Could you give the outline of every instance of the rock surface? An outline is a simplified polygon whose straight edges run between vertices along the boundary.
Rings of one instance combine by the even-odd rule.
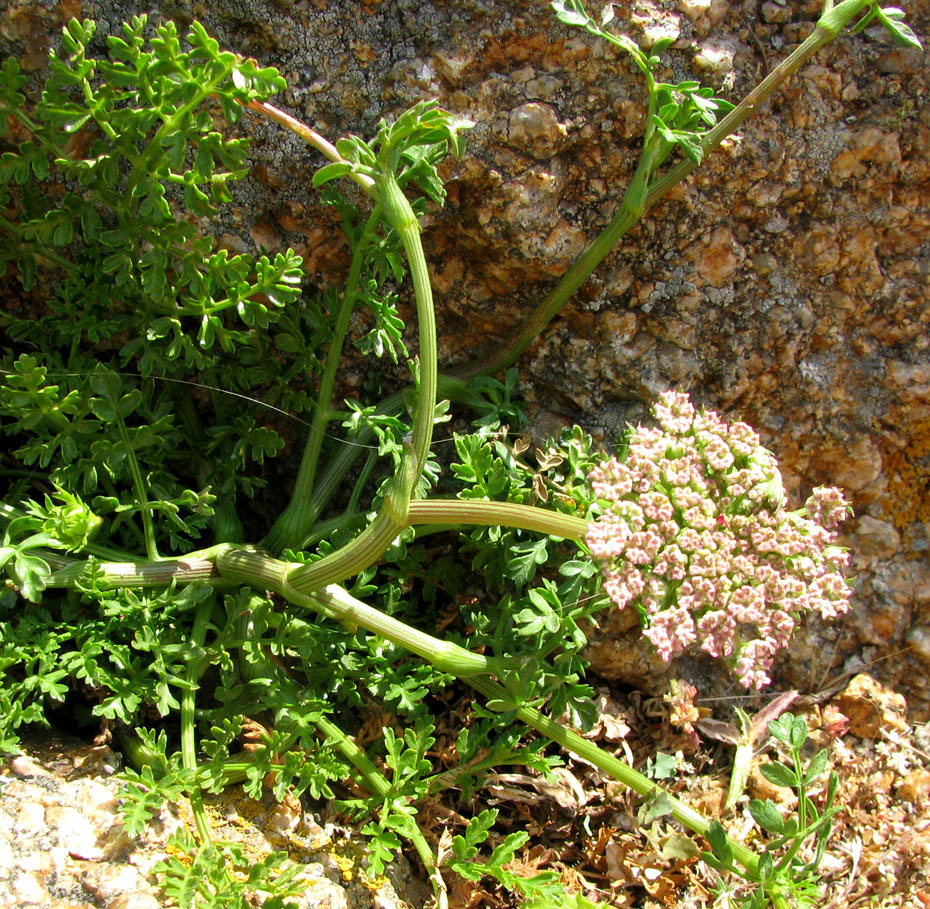
[[[858,518],[845,529],[857,581],[854,609],[830,628],[808,628],[782,666],[781,683],[802,686],[874,659],[873,673],[905,694],[917,718],[930,716],[930,480],[930,155],[930,54],[846,35],[826,48],[763,111],[628,237],[522,359],[522,391],[533,405],[537,427],[579,421],[609,443],[656,393],[672,386],[688,390],[704,405],[753,424],[784,466],[789,490],[800,500],[814,484],[837,483],[849,490]],[[437,290],[443,360],[449,364],[504,338],[612,214],[635,164],[645,113],[640,83],[628,64],[600,41],[557,24],[542,0],[370,0],[349,4],[327,0],[236,0],[208,6],[186,0],[160,0],[157,13],[185,23],[198,16],[224,45],[280,68],[291,85],[280,103],[331,138],[350,131],[368,135],[382,115],[391,116],[420,98],[438,97],[444,106],[475,121],[466,157],[449,168],[449,205],[433,215],[426,240]],[[676,77],[697,76],[737,100],[811,31],[820,2],[725,3],[720,0],[626,0],[614,4],[618,28],[647,45],[667,36],[675,41],[667,59]],[[304,191],[318,160],[292,138],[255,121],[257,168],[227,229],[242,242],[297,247],[320,284],[337,281],[345,258],[328,213]],[[0,50],[22,54],[26,68],[39,69],[57,28],[72,15],[98,18],[101,35],[151,5],[125,0],[13,0],[0,15]],[[637,667],[599,656],[616,650],[617,637],[595,642],[594,669],[637,679]],[[923,2],[903,4],[917,34],[930,35],[930,8]]]
[[[158,862],[179,851],[168,842],[171,834],[182,828],[193,834],[196,828],[188,805],[165,805],[146,831],[138,837],[128,836],[119,813],[119,781],[111,776],[119,768],[119,759],[108,746],[92,746],[57,735],[43,735],[23,742],[23,752],[0,767],[0,909],[157,909],[164,904],[153,871]],[[277,805],[271,798],[255,803],[234,786],[221,796],[208,798],[206,807],[218,841],[242,845],[253,863],[275,850],[287,849],[290,859],[301,867],[300,878],[307,886],[302,895],[292,901],[297,909],[392,909],[424,902],[426,892],[422,883],[408,882],[408,903],[398,898],[392,883],[366,884],[356,865],[362,854],[331,827],[322,827],[299,809],[286,825],[274,822],[286,805]]]
[[[0,909],[157,909],[167,902],[154,888],[150,870],[168,854],[179,855],[166,844],[171,831],[195,827],[188,807],[166,805],[142,837],[127,837],[116,809],[115,755],[110,749],[47,733],[25,743],[25,753],[0,766]],[[818,870],[826,889],[822,905],[880,904],[885,909],[909,909],[930,904],[930,727],[909,725],[905,699],[864,672],[829,696],[794,699],[790,711],[806,719],[812,744],[827,755],[827,769],[839,776],[832,838]],[[549,779],[521,772],[492,773],[473,807],[496,805],[537,842],[530,854],[604,906],[687,906],[707,903],[707,888],[673,856],[661,853],[639,827],[629,790],[583,761],[570,759]],[[392,888],[367,889],[356,875],[358,852],[348,831],[318,825],[290,799],[277,806],[269,798],[257,803],[230,792],[207,800],[207,811],[220,839],[242,844],[253,862],[266,854],[270,844],[286,849],[308,885],[297,909],[396,909],[428,905],[429,888],[412,881],[407,863]],[[680,756],[676,795],[696,810],[720,818],[728,787],[724,767],[739,732],[727,723],[698,717],[689,734],[663,701],[633,690],[623,694],[602,686],[595,697],[599,718],[586,737],[639,763],[659,752]],[[742,820],[749,795],[771,799],[788,811],[797,797],[764,779],[758,765],[788,755],[770,739],[760,741],[740,808],[726,820],[733,835],[755,848],[758,833]],[[497,896],[450,875],[450,906],[502,905]],[[445,820],[458,813],[446,807]],[[644,881],[643,868],[655,874]],[[817,798],[822,780],[812,787]]]

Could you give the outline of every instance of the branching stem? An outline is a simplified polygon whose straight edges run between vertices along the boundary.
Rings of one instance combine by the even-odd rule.
[[[351,315],[357,302],[362,270],[371,240],[382,217],[382,208],[377,204],[369,217],[354,249],[344,292],[338,309],[332,337],[320,383],[311,427],[290,501],[261,544],[276,554],[287,548],[300,547],[319,513],[314,507],[313,492],[322,445],[331,416],[332,397]]]
[[[377,516],[363,532],[340,550],[294,571],[290,582],[296,591],[306,593],[356,574],[377,561],[404,527],[410,501],[429,456],[437,398],[438,380],[436,325],[431,286],[417,218],[391,170],[383,169],[376,182],[376,192],[387,220],[400,237],[408,262],[413,283],[417,312],[419,347],[418,393],[411,440],[405,445],[401,462]]]
[[[634,191],[636,180],[632,182],[617,213],[557,284],[538,305],[514,337],[480,360],[451,370],[451,374],[461,379],[476,374],[492,374],[512,364],[526,349],[584,283],[620,240],[644,214],[696,169],[697,165],[692,159],[685,159],[652,183],[641,207],[636,202]],[[838,5],[826,10],[810,36],[780,64],[712,129],[702,139],[701,145],[705,159],[725,138],[735,132],[787,79],[801,68],[818,50],[831,41],[869,4],[871,0],[844,0]]]
[[[340,155],[335,146],[306,124],[267,102],[252,101],[247,104],[248,108],[266,116],[295,133],[307,143],[335,163],[344,163],[345,159]],[[367,175],[354,172],[349,176],[368,193],[374,188],[374,181]]]

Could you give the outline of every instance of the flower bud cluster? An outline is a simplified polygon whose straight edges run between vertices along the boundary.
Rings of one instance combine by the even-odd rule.
[[[798,619],[811,611],[828,619],[848,609],[850,589],[841,571],[849,559],[846,550],[836,544],[832,529],[850,511],[839,489],[816,488],[803,509],[789,512],[775,457],[760,445],[758,435],[745,423],[726,424],[713,412],[697,412],[686,394],[666,392],[653,409],[657,428],[637,427],[630,440],[628,453],[622,461],[612,456],[589,475],[595,493],[608,504],[601,516],[589,525],[586,540],[593,557],[601,562],[605,592],[618,607],[636,606],[644,622],[646,635],[666,662],[696,642],[711,655],[728,660],[744,687],[759,689],[770,682],[768,673],[778,650],[786,646]]]
[[[697,688],[684,680],[672,679],[669,682],[669,690],[663,698],[669,709],[669,721],[671,725],[682,730],[687,734],[695,735],[694,723],[701,718],[700,712],[694,702],[697,693]]]

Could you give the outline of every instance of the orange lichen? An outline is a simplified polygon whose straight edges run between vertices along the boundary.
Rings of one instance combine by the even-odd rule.
[[[899,529],[917,520],[930,522],[930,417],[914,424],[908,444],[903,448],[891,453],[885,460],[885,472],[888,479],[888,496],[884,508]]]

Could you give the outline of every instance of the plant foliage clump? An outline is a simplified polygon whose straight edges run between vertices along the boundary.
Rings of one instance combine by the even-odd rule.
[[[701,162],[793,72],[850,23],[878,22],[900,43],[918,44],[899,10],[860,0],[827,3],[814,31],[745,101],[733,106],[696,82],[659,80],[660,45],[648,53],[586,12],[580,0],[557,0],[555,14],[627,53],[643,77],[649,114],[639,163],[616,213],[592,245],[500,349],[454,374],[440,373],[432,290],[419,226],[425,213],[445,200],[440,163],[461,152],[469,123],[428,100],[379,125],[375,138],[328,141],[269,102],[286,84],[276,71],[222,49],[197,22],[183,39],[175,26],[137,17],[100,43],[92,21],[68,23],[39,93],[13,58],[0,68],[0,268],[6,294],[0,318],[0,431],[6,441],[0,507],[0,749],[15,752],[22,729],[51,722],[60,708],[115,733],[131,767],[124,773],[125,827],[140,834],[165,800],[190,799],[198,836],[180,835],[157,871],[168,903],[184,907],[289,905],[303,884],[282,853],[252,865],[241,850],[213,842],[202,794],[241,782],[250,794],[330,800],[370,836],[370,870],[378,875],[406,842],[415,850],[444,907],[447,875],[495,881],[533,906],[590,906],[546,870],[525,878],[513,870],[527,835],[491,836],[497,814],[487,810],[436,844],[422,828],[419,805],[450,790],[471,795],[491,768],[504,764],[549,774],[559,763],[548,741],[576,754],[644,797],[645,818],[667,813],[711,845],[706,863],[751,881],[753,906],[811,893],[813,868],[796,858],[803,840],[823,854],[833,800],[819,811],[804,789],[826,767],[820,755],[803,767],[798,724],[772,729],[792,750],[793,769],[776,764],[769,777],[798,791],[800,820],[784,822],[767,803],[749,807],[774,842],[757,854],[660,787],[668,760],[641,773],[578,734],[598,719],[582,656],[589,617],[610,601],[641,606],[652,642],[667,656],[686,644],[688,627],[706,632],[749,685],[764,684],[771,656],[725,628],[781,634],[813,591],[821,612],[841,609],[847,589],[835,569],[844,559],[824,528],[846,507],[839,498],[815,493],[804,516],[782,510],[773,462],[748,429],[732,432],[672,394],[655,411],[672,439],[635,429],[626,463],[606,458],[577,426],[532,448],[512,433],[524,427],[515,362],[632,225]],[[350,261],[342,291],[313,289],[294,250],[242,252],[217,226],[236,221],[227,207],[248,171],[247,111],[290,128],[328,159],[312,181],[341,219]],[[337,374],[359,309],[370,328],[356,343],[362,356],[407,361],[411,387],[384,397],[373,380],[357,400],[338,401]],[[454,740],[433,715],[462,683],[478,695]],[[453,462],[444,473],[434,449],[434,428],[452,418],[459,415]],[[307,431],[299,466],[285,457],[284,419]],[[726,595],[698,602],[725,539],[734,541],[712,587]],[[414,355],[397,304],[405,293],[416,306]],[[374,712],[384,725],[371,749],[352,738]],[[648,439],[665,449],[639,457]]]

